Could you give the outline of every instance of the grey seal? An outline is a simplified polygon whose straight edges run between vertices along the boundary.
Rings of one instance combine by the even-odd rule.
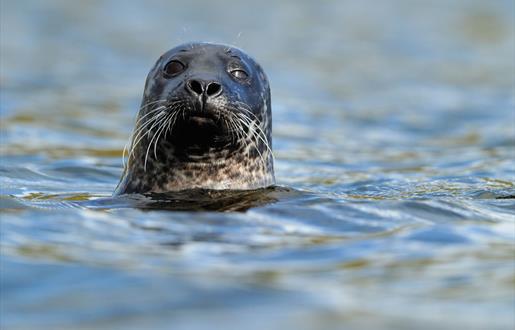
[[[122,176],[114,194],[174,192],[192,189],[235,190],[251,190],[272,186],[275,182],[273,163],[271,99],[268,79],[262,68],[254,59],[238,48],[226,45],[210,43],[186,43],[165,52],[157,61],[147,76],[143,97],[133,132],[124,151],[125,166]]]

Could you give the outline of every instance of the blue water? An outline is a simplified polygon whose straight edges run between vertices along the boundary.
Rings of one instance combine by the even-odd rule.
[[[515,324],[515,22],[514,1],[406,1],[230,1],[177,3],[169,1],[0,1],[0,6],[0,210],[0,325],[1,329],[406,329],[512,329]],[[122,171],[122,150],[132,130],[147,72],[161,53],[177,44],[192,40],[223,42],[243,48],[262,64],[271,80],[277,188],[253,194],[204,199],[190,212],[170,202],[149,202],[138,197],[110,198]]]

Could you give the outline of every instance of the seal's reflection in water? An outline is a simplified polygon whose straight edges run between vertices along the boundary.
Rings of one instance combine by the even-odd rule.
[[[266,188],[254,190],[222,190],[194,189],[175,192],[124,195],[112,198],[93,201],[93,208],[126,208],[130,207],[149,210],[190,211],[188,212],[203,211],[230,212],[244,212],[252,208],[266,205],[277,202],[294,191],[290,188],[274,186]]]

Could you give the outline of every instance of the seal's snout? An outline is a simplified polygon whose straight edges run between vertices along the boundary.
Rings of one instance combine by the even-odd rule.
[[[215,98],[222,94],[222,86],[218,82],[212,81],[207,81],[199,79],[191,79],[186,83],[186,87],[190,93],[191,93],[195,96],[200,97]]]

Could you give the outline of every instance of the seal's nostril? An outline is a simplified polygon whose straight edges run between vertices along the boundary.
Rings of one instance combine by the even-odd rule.
[[[199,96],[204,95],[204,94],[209,97],[215,97],[221,94],[222,88],[222,87],[219,83],[213,82],[207,84],[205,81],[201,80],[192,79],[187,82],[187,87],[190,91],[191,92],[198,95]]]
[[[207,88],[206,93],[209,96],[214,96],[218,95],[221,91],[222,90],[222,86],[219,84],[215,82],[213,82],[209,84]]]
[[[188,87],[195,93],[199,95],[201,95],[203,92],[203,87],[201,83],[199,81],[195,80],[190,80],[188,83]]]

